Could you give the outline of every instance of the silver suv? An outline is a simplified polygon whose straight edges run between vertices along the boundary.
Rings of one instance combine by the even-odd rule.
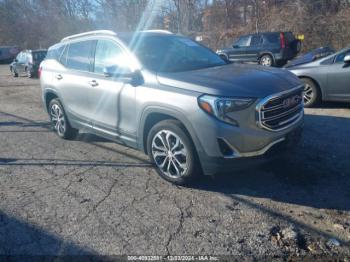
[[[289,145],[293,145],[298,141],[303,120],[302,84],[298,78],[289,72],[255,65],[233,65],[225,61],[209,49],[185,37],[158,30],[116,34],[110,31],[95,31],[67,37],[49,49],[46,59],[42,62],[40,70],[41,74],[42,98],[51,120],[53,128],[60,138],[71,139],[80,131],[89,132],[143,151],[147,154],[155,164],[160,175],[167,180],[177,184],[187,184],[200,174],[211,175],[230,170],[244,163],[251,165],[253,159],[257,161],[262,160],[283,148],[286,152]]]

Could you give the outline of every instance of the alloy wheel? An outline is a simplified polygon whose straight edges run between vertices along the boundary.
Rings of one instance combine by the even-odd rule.
[[[185,145],[178,135],[168,130],[161,130],[153,137],[152,144],[152,155],[155,162],[160,171],[165,175],[171,178],[177,178],[181,177],[187,173],[188,167],[187,159],[188,157],[188,152]]]
[[[260,61],[260,64],[264,66],[270,66],[272,65],[272,61],[271,57],[266,55],[267,56],[263,56]]]
[[[51,119],[54,130],[61,136],[65,136],[64,135],[66,128],[66,123],[63,111],[62,110],[57,104],[53,104],[51,107],[50,112]]]
[[[314,96],[314,93],[312,88],[309,84],[305,83],[304,91],[303,94],[304,104],[306,105],[310,103],[310,100],[311,102]]]

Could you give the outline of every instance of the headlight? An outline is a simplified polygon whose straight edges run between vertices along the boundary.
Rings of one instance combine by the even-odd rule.
[[[255,99],[251,98],[233,98],[219,97],[207,95],[204,95],[198,98],[198,103],[201,109],[207,113],[214,116],[220,120],[227,123],[237,126],[238,124],[236,120],[229,116],[229,112],[239,111],[244,109],[252,105]]]

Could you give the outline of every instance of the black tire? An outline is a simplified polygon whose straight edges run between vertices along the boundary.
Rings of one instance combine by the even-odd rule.
[[[267,66],[269,67],[274,65],[274,61],[272,56],[268,54],[266,54],[262,55],[259,59],[259,64],[263,66]]]
[[[74,139],[77,135],[79,131],[79,130],[72,128],[65,113],[64,109],[59,99],[55,98],[50,101],[48,110],[49,112],[50,119],[52,128],[59,137],[65,139]],[[58,119],[56,122],[55,119],[54,112],[58,115]],[[57,110],[58,108],[59,112]],[[56,123],[59,122],[59,124]]]
[[[11,67],[10,71],[11,69],[11,75],[14,77],[18,77],[18,73],[16,72],[14,68]]]
[[[190,185],[201,173],[201,168],[194,145],[190,137],[185,132],[181,123],[176,120],[165,120],[158,123],[152,127],[148,135],[147,142],[147,150],[151,161],[155,164],[158,174],[164,179],[178,185]],[[176,135],[179,140],[179,145],[174,148],[175,143]],[[166,139],[164,135],[169,135],[169,140],[162,140],[158,137],[160,136]],[[164,162],[164,167],[167,166],[164,171],[160,166]],[[166,145],[170,144],[173,149],[169,150]],[[162,153],[165,156],[154,156],[158,153]],[[158,145],[159,142],[170,142],[163,145],[162,144]],[[154,146],[161,147],[165,150],[159,150]],[[186,152],[186,156],[180,153],[178,152]],[[181,162],[186,164],[179,165]],[[177,173],[175,176],[174,173]]]
[[[298,54],[301,50],[302,46],[302,42],[299,40],[297,39],[292,42],[292,46],[291,46],[294,53]]]
[[[305,84],[303,97],[304,101],[304,106],[308,108],[316,105],[320,102],[321,98],[320,90],[313,80],[312,80],[308,78],[301,78],[301,79],[304,83]]]

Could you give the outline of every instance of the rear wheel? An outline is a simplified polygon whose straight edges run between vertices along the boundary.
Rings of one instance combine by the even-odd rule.
[[[184,131],[180,122],[176,120],[166,120],[158,123],[150,130],[147,141],[147,147],[150,160],[155,163],[159,175],[166,180],[179,185],[187,185],[199,176],[201,168],[192,142],[188,136]]]
[[[320,98],[320,94],[319,90],[317,86],[311,79],[305,78],[301,78],[301,79],[304,83],[304,90],[303,94],[304,106],[307,107],[312,107],[316,105],[319,102]]]
[[[259,60],[259,64],[265,66],[269,66],[267,67],[273,66],[273,59],[271,55],[266,54],[262,56],[261,56]]]
[[[49,111],[52,128],[58,136],[64,139],[71,139],[75,138],[78,133],[78,130],[71,127],[68,120],[64,110],[63,107],[58,99],[52,99],[49,105]]]

